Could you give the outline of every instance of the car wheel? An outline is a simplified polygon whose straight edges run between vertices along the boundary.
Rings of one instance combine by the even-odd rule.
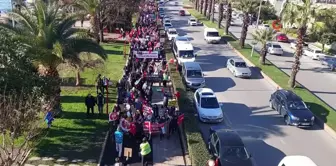
[[[286,114],[284,118],[286,125],[290,125],[290,117],[287,115]]]
[[[274,100],[270,100],[269,103],[269,107],[272,109],[274,109],[272,102]]]

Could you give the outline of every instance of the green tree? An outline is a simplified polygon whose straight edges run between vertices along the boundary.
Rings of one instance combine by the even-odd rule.
[[[322,50],[324,53],[325,47],[326,43],[327,44],[329,45],[336,41],[336,34],[334,33],[323,33],[320,38],[319,41],[322,45]]]
[[[230,1],[227,6],[226,15],[226,19],[225,32],[227,36],[229,33],[229,27],[231,26],[232,16],[232,6]]]
[[[107,58],[103,48],[96,42],[90,38],[86,30],[73,28],[77,18],[76,16],[62,17],[62,9],[58,4],[58,2],[52,2],[48,3],[38,0],[31,9],[24,6],[21,11],[15,11],[8,14],[11,16],[18,22],[18,26],[13,27],[7,24],[0,24],[0,25],[10,30],[24,40],[26,44],[38,51],[34,60],[40,74],[45,76],[49,76],[57,79],[59,83],[53,87],[53,92],[56,102],[55,106],[48,106],[48,108],[52,108],[60,110],[60,81],[59,74],[57,70],[57,66],[67,60],[76,58],[79,53],[84,52],[88,52],[95,53],[104,59]]]
[[[243,22],[241,34],[240,41],[240,46],[243,48],[245,46],[245,42],[248,30],[248,27],[250,23],[250,17],[249,15],[253,13],[257,10],[259,5],[259,1],[255,0],[238,0],[238,3],[236,4],[236,8],[241,11],[242,11],[244,16],[243,17]]]
[[[206,16],[209,21],[211,16],[212,10],[213,6],[212,8],[214,1],[215,0],[209,0],[208,11],[207,15]]]
[[[207,16],[207,13],[209,5],[209,0],[205,0],[204,9],[204,11],[203,15],[206,16]]]
[[[203,14],[202,11],[203,13],[204,4],[204,0],[200,0],[200,13]]]
[[[223,13],[224,9],[224,7],[223,9],[224,5],[222,1],[219,2],[219,6],[218,21],[218,28],[221,28],[221,23],[224,17]]]
[[[212,6],[211,9],[212,7],[211,16],[211,22],[214,23],[215,19],[215,6],[216,2],[219,2],[215,0],[213,0]]]
[[[254,31],[256,32],[252,34],[253,38],[256,42],[261,44],[262,45],[261,49],[260,54],[261,55],[259,60],[260,64],[265,65],[266,61],[265,63],[267,52],[267,42],[273,40],[275,38],[276,32],[269,28],[269,29],[264,30],[260,30]]]
[[[284,6],[283,13],[282,17],[286,16],[287,13],[292,13],[288,10],[292,10],[294,12],[295,18],[296,18],[294,23],[298,26],[297,33],[298,34],[295,54],[295,58],[294,63],[292,67],[292,70],[289,81],[288,83],[290,87],[294,88],[295,86],[297,73],[299,72],[300,66],[300,59],[302,56],[303,52],[303,48],[304,36],[306,35],[307,31],[308,25],[314,22],[314,17],[315,19],[318,9],[313,4],[312,0],[302,0],[303,3],[301,4],[294,3],[290,2],[286,2]]]

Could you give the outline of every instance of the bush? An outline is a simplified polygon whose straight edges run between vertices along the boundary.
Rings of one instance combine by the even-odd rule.
[[[176,69],[176,64],[169,64],[170,76],[173,84],[174,90],[180,92],[181,95],[178,101],[179,110],[185,114],[185,118],[184,122],[185,132],[186,135],[189,154],[191,158],[192,165],[197,166],[202,166],[206,165],[207,160],[211,157],[207,149],[201,133],[199,126],[198,121],[194,115],[196,114],[195,108],[193,104],[192,97],[192,93],[186,91],[186,89],[182,81],[180,74]],[[174,57],[168,44],[167,43],[166,51],[166,55],[168,60]]]

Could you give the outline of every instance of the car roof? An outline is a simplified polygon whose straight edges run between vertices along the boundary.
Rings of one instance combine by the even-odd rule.
[[[246,62],[241,58],[229,58],[235,61],[233,62]]]
[[[200,66],[199,63],[195,62],[184,62],[183,65],[184,65],[186,69],[193,70],[193,69],[196,70],[194,69],[198,70],[202,68]]]
[[[277,91],[284,95],[287,101],[301,101],[303,100],[292,91],[283,89],[281,89]]]
[[[189,18],[189,20],[196,20],[196,18]]]
[[[214,28],[205,28],[205,31],[212,32],[218,32],[218,30]]]
[[[178,36],[180,37],[176,37],[175,40],[178,41],[186,41],[184,42],[189,41],[189,38],[185,36]]]
[[[301,165],[306,166],[317,166],[311,159],[305,156],[295,155],[291,156],[287,156],[282,159],[280,163],[283,163],[287,165],[285,166],[297,166]]]
[[[178,31],[174,28],[169,28],[168,31]]]
[[[201,88],[199,89],[198,90],[198,91],[200,95],[200,96],[205,97],[216,97],[212,89],[208,88]]]
[[[220,144],[223,146],[245,146],[242,140],[238,134],[234,131],[230,129],[215,129],[215,134],[216,132],[219,138],[220,142]]]

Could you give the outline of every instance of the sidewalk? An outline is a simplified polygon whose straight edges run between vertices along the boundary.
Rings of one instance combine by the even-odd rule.
[[[153,137],[152,141],[153,147],[153,162],[155,166],[184,166],[185,164],[183,153],[182,151],[180,138],[178,133],[176,131],[169,139],[165,138],[161,140],[157,135],[157,137]],[[156,84],[153,84],[153,97],[152,102],[153,104],[162,105],[163,98],[163,94],[160,90],[164,87],[161,86],[160,87],[158,83],[154,83]],[[170,88],[169,86],[163,89],[167,92]]]

